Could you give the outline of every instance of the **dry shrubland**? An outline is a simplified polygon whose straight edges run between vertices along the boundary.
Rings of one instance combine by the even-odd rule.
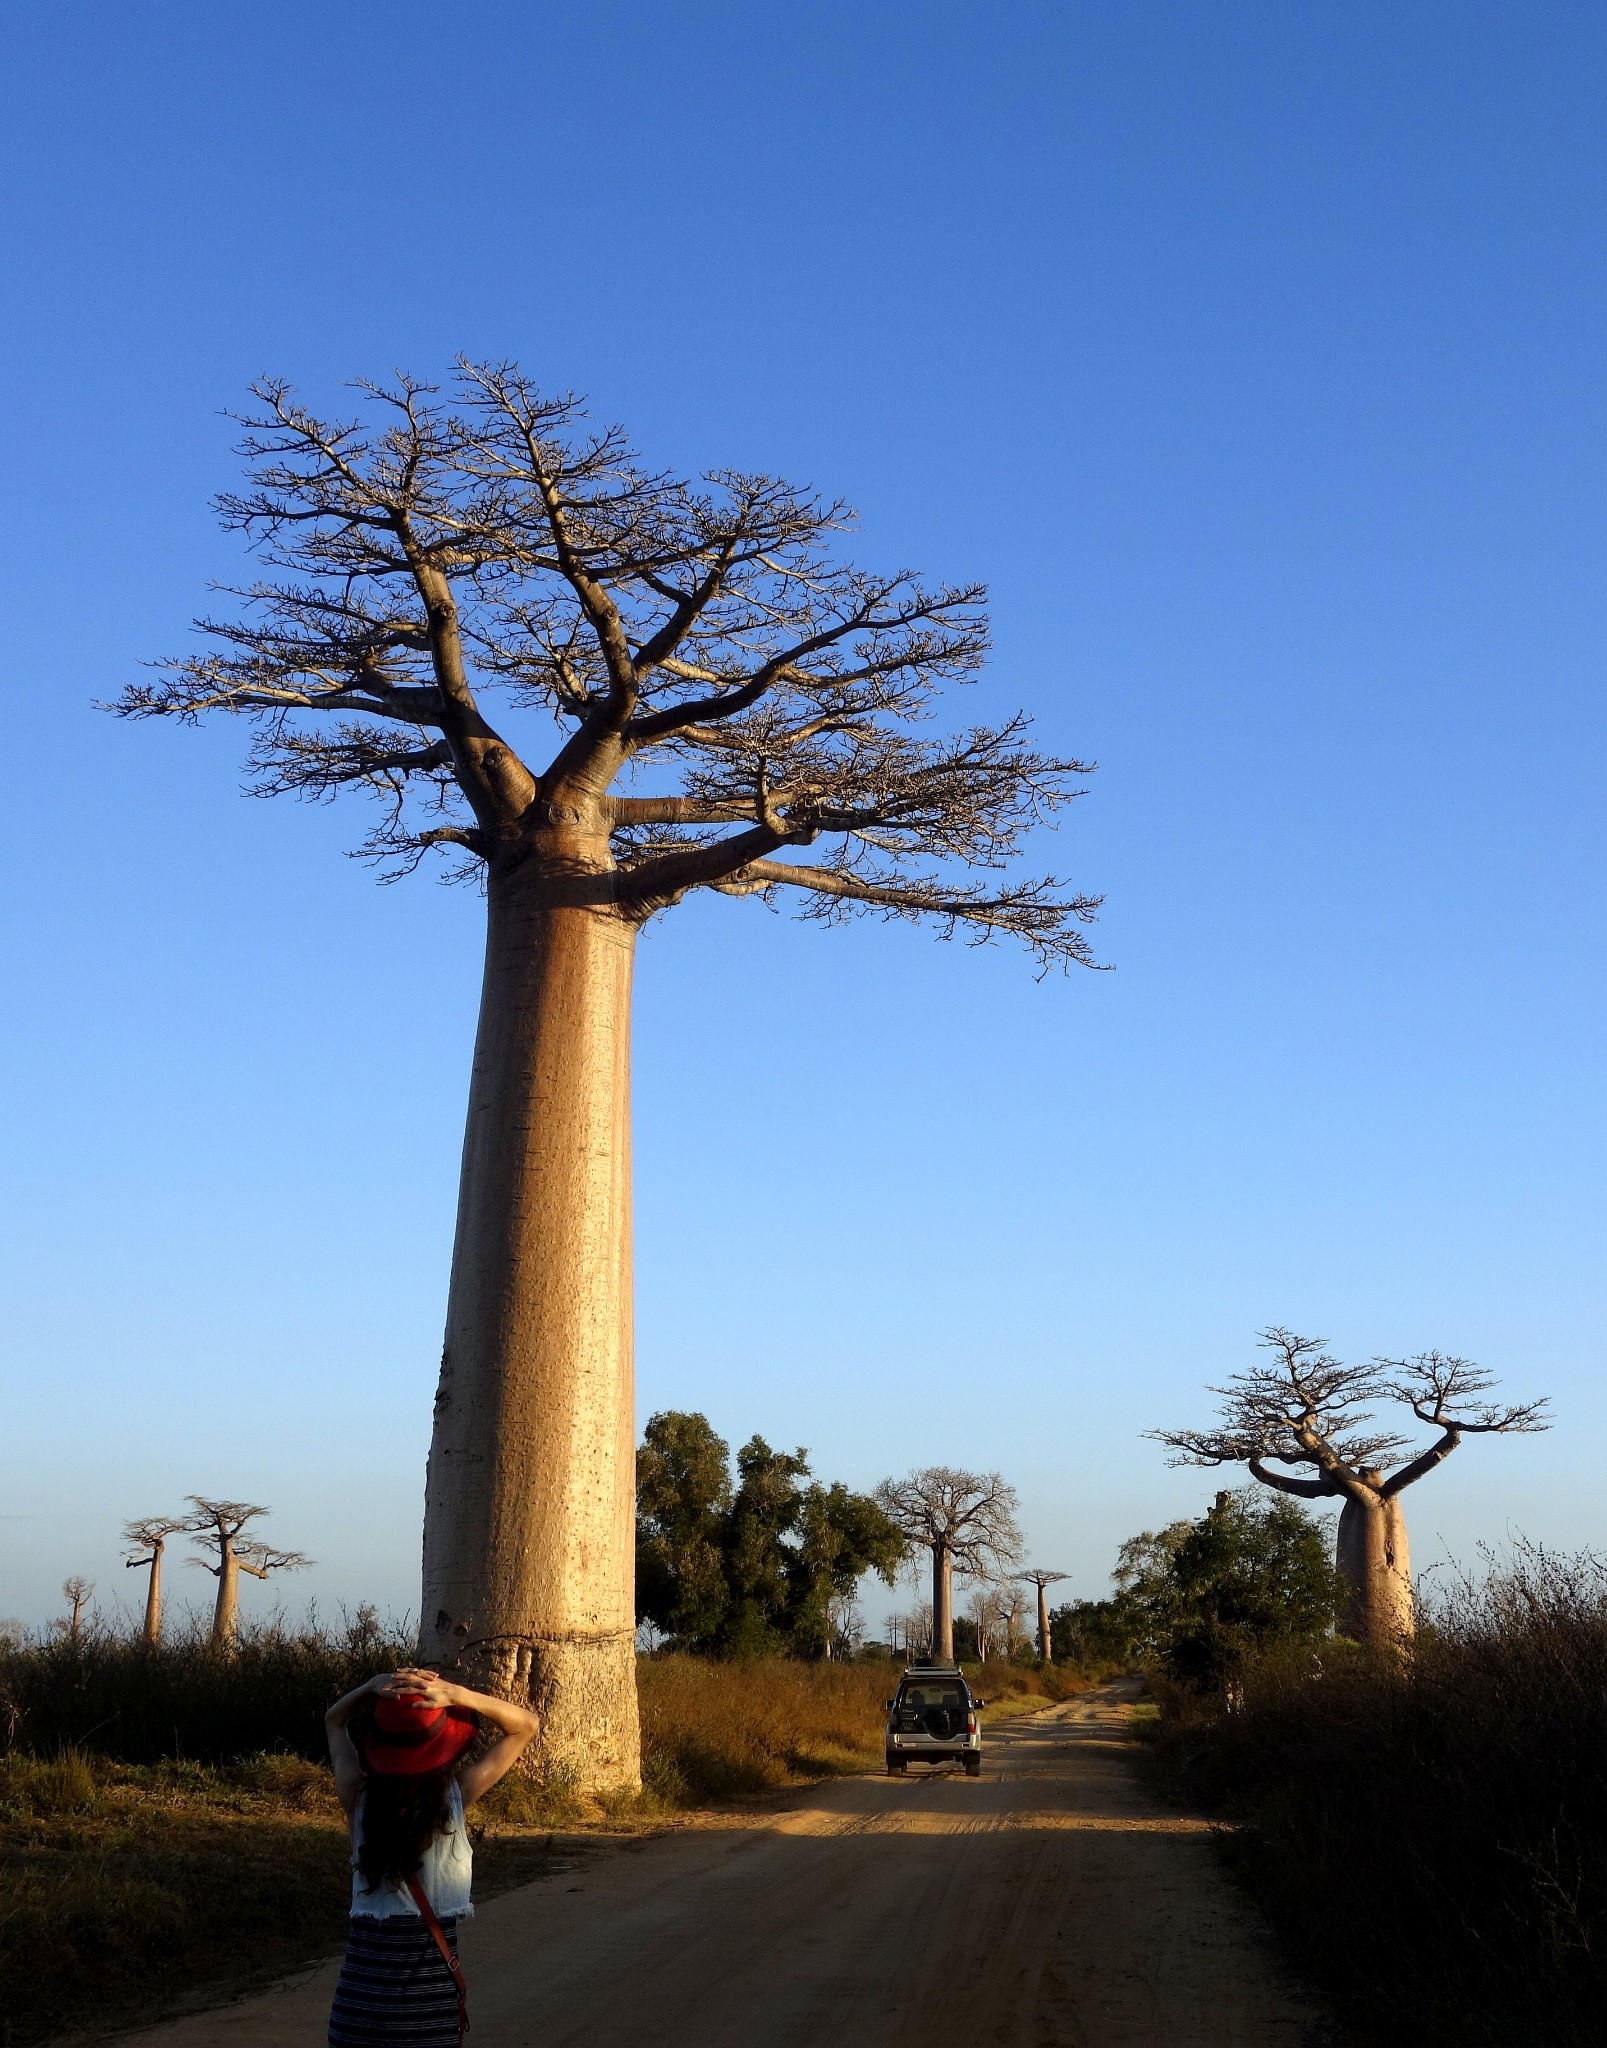
[[[1469,2048],[1581,2048],[1600,2042],[1607,1999],[1607,1563],[1523,1548],[1479,1582],[1464,1581],[1436,1595],[1410,1661],[1379,1659],[1351,1646],[1269,1656],[1247,1667],[1241,1711],[1225,1714],[1216,1698],[1157,1681],[1162,1700],[1158,1760],[1190,1794],[1241,1823],[1230,1853],[1300,1960],[1365,2036]]]
[[[323,1755],[323,1708],[368,1671],[402,1662],[407,1646],[362,1623],[337,1635],[266,1630],[247,1637],[237,1657],[221,1658],[187,1638],[153,1651],[102,1634],[0,1650],[0,2044],[21,2048],[71,2024],[133,2023],[196,1993],[204,2003],[339,1948],[348,1904],[348,1844]],[[646,1791],[600,1816],[616,1825],[645,1825],[668,1812],[879,1763],[883,1704],[897,1674],[892,1662],[814,1663],[777,1658],[744,1663],[660,1655],[640,1661]],[[559,1784],[540,1785],[507,1780],[484,1806],[475,1885],[482,1895],[538,1875],[549,1850],[545,1832],[595,1818]],[[989,1665],[978,1683],[1009,1713],[1078,1687],[1065,1671]]]
[[[689,1805],[875,1765],[884,1752],[885,1705],[902,1667],[889,1660],[821,1664],[780,1659],[733,1664],[677,1655],[644,1659],[638,1668],[646,1787],[670,1805]],[[1070,1696],[1088,1681],[1064,1667],[1034,1667],[994,1662],[966,1668],[995,1713],[1009,1713]]]

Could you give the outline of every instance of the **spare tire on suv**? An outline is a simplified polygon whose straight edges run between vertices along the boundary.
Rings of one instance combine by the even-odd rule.
[[[886,1759],[889,1774],[906,1774],[910,1761],[934,1764],[962,1761],[968,1775],[981,1775],[981,1732],[978,1710],[986,1703],[972,1694],[959,1666],[917,1664],[905,1670],[895,1696],[887,1702]]]

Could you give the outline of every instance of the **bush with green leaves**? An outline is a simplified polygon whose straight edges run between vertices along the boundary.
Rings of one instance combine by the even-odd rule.
[[[1521,1541],[1480,1576],[1431,1583],[1413,1653],[1405,1659],[1342,1641],[1317,1657],[1276,1648],[1247,1659],[1231,1714],[1208,1693],[1160,1679],[1156,1759],[1190,1799],[1234,1821],[1230,1852],[1294,1956],[1368,2040],[1422,2044],[1422,2048],[1597,2048],[1607,2007],[1607,1561],[1588,1553],[1571,1558]]]
[[[1344,1594],[1333,1560],[1331,1532],[1294,1501],[1248,1490],[1221,1494],[1204,1516],[1142,1533],[1122,1545],[1113,1577],[1117,1590],[1109,1600],[1068,1602],[1051,1616],[1053,1655],[1088,1662],[1113,1657],[1162,1664],[1176,1677],[1195,1684],[1219,1684],[1231,1679],[1248,1654],[1276,1643],[1316,1644],[1332,1635]]]
[[[638,1456],[636,1612],[679,1649],[753,1658],[785,1651],[818,1658],[833,1649],[831,1602],[850,1597],[868,1571],[892,1583],[906,1546],[875,1502],[840,1485],[811,1481],[806,1451],[778,1452],[757,1435],[738,1451],[733,1481],[729,1448],[701,1414],[667,1411],[650,1418]]]

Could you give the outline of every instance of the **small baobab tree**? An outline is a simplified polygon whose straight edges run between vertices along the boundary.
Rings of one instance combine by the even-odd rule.
[[[256,789],[322,800],[353,787],[379,799],[382,821],[366,850],[399,872],[440,851],[484,884],[487,937],[442,1360],[426,1488],[420,1657],[541,1710],[532,1764],[595,1790],[640,1782],[634,1664],[629,1012],[635,940],[649,918],[697,891],[792,902],[826,923],[857,913],[933,921],[946,934],[1019,938],[1043,964],[1086,962],[1094,899],[1014,870],[1026,833],[1075,795],[1086,765],[1037,750],[1024,717],[922,734],[940,687],[975,675],[988,646],[982,588],[861,570],[839,557],[846,510],[773,478],[722,469],[688,481],[643,467],[617,429],[592,429],[574,397],[541,395],[513,365],[461,363],[451,395],[412,380],[361,386],[363,419],[320,419],[277,380],[257,385],[242,450],[249,482],[219,504],[267,566],[223,618],[201,622],[210,645],[124,693],[116,708],[129,717],[239,715],[256,722]]]
[[[1014,1577],[1006,1576],[1000,1580],[1000,1600],[1006,1658],[1013,1658],[1016,1646],[1024,1631],[1023,1626],[1027,1608],[1025,1590]]]
[[[73,1645],[77,1645],[81,1638],[83,1612],[95,1590],[95,1583],[76,1573],[65,1580],[62,1587],[63,1596],[70,1604],[70,1615],[59,1624],[61,1631]]]
[[[1496,1382],[1472,1362],[1433,1351],[1402,1361],[1378,1358],[1365,1365],[1346,1366],[1323,1350],[1324,1342],[1274,1325],[1258,1340],[1272,1358],[1210,1390],[1222,1398],[1221,1422],[1215,1429],[1149,1432],[1176,1453],[1173,1463],[1210,1467],[1243,1462],[1256,1479],[1282,1493],[1310,1500],[1341,1501],[1336,1562],[1348,1592],[1347,1626],[1354,1636],[1380,1649],[1397,1650],[1415,1634],[1415,1608],[1407,1533],[1400,1495],[1451,1455],[1466,1435],[1531,1433],[1548,1427],[1544,1400],[1502,1407],[1483,1398]],[[1369,1428],[1376,1402],[1403,1405],[1418,1422],[1440,1432],[1426,1448],[1409,1457],[1406,1437]],[[1268,1462],[1297,1468],[1297,1473],[1272,1472]]]
[[[187,1518],[157,1516],[131,1521],[125,1525],[124,1540],[136,1553],[125,1559],[125,1568],[148,1568],[149,1576],[141,1639],[149,1646],[160,1640],[162,1607],[162,1566],[166,1543],[171,1535],[187,1532],[190,1525]]]
[[[1020,1581],[1036,1589],[1038,1655],[1041,1662],[1051,1662],[1051,1634],[1047,1595],[1048,1586],[1065,1580],[1069,1576],[1064,1572],[1034,1568],[1016,1574]]]
[[[1003,1640],[1003,1611],[997,1587],[988,1582],[974,1588],[970,1594],[967,1605],[968,1616],[976,1632],[979,1661],[986,1662],[992,1656],[995,1643]]]
[[[930,1551],[933,1617],[930,1655],[941,1661],[953,1661],[953,1578],[956,1571],[982,1577],[1015,1560],[1022,1540],[1016,1523],[1017,1495],[998,1473],[980,1474],[943,1467],[918,1469],[903,1480],[883,1480],[873,1498],[910,1545]]]
[[[189,1561],[209,1571],[219,1580],[210,1642],[217,1649],[231,1651],[238,1641],[239,1574],[243,1573],[264,1581],[275,1571],[301,1569],[313,1562],[302,1553],[284,1550],[242,1535],[247,1526],[269,1512],[268,1508],[247,1503],[189,1496],[194,1511],[183,1526],[199,1546],[216,1554],[215,1565],[199,1557]]]

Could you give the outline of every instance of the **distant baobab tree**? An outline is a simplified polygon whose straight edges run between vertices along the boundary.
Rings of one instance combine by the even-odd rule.
[[[304,1568],[313,1561],[301,1553],[279,1549],[255,1539],[242,1540],[243,1530],[270,1510],[262,1506],[189,1495],[194,1512],[183,1525],[199,1545],[214,1552],[218,1563],[209,1565],[202,1559],[190,1560],[211,1572],[219,1580],[210,1642],[217,1648],[230,1651],[238,1641],[239,1576],[242,1572],[265,1581],[273,1571]]]
[[[125,1568],[148,1567],[149,1575],[141,1639],[152,1646],[160,1640],[162,1607],[162,1565],[166,1542],[170,1536],[187,1531],[190,1525],[186,1518],[157,1516],[132,1521],[125,1525],[124,1540],[137,1553],[125,1560]]]
[[[973,1590],[968,1601],[968,1615],[976,1632],[978,1657],[984,1663],[991,1657],[994,1642],[1003,1629],[1003,1610],[997,1586],[984,1583]]]
[[[80,1641],[83,1611],[95,1589],[95,1583],[76,1573],[65,1580],[62,1587],[63,1596],[70,1604],[70,1617],[58,1626],[74,1646]]]
[[[982,588],[859,570],[837,556],[846,509],[776,479],[724,469],[688,481],[641,466],[618,429],[591,427],[575,397],[542,395],[510,364],[461,362],[450,396],[410,379],[358,386],[366,419],[319,419],[278,380],[258,384],[242,450],[249,481],[219,507],[267,565],[227,617],[200,622],[211,645],[125,692],[115,708],[130,717],[238,714],[256,721],[255,789],[321,800],[352,786],[379,798],[383,819],[365,849],[397,873],[442,850],[485,887],[487,944],[426,1506],[420,1657],[541,1708],[533,1766],[597,1790],[640,1782],[634,1665],[629,1007],[635,939],[649,918],[695,891],[797,900],[802,914],[830,923],[856,912],[934,921],[946,935],[1019,938],[1043,964],[1090,963],[1085,933],[1098,900],[1014,870],[1026,833],[1071,799],[1088,765],[1034,748],[1026,716],[922,736],[940,686],[973,677],[988,650]],[[517,748],[489,718],[495,691],[531,733]]]
[[[872,1497],[911,1544],[928,1549],[931,1557],[933,1617],[931,1655],[942,1662],[953,1660],[953,1575],[956,1570],[981,1576],[1013,1561],[1020,1551],[1020,1535],[1015,1520],[1017,1493],[998,1473],[980,1474],[943,1467],[918,1469],[903,1480],[883,1480]]]
[[[1011,1659],[1022,1630],[1022,1620],[1027,1605],[1023,1588],[1014,1578],[1007,1575],[1000,1580],[1001,1611],[1005,1640],[1005,1656]]]
[[[1041,1663],[1051,1661],[1051,1635],[1047,1596],[1048,1586],[1065,1580],[1069,1575],[1063,1572],[1033,1568],[1016,1574],[1023,1583],[1032,1585],[1036,1591],[1038,1652]]]
[[[1528,1433],[1546,1429],[1545,1400],[1502,1407],[1482,1399],[1496,1381],[1470,1361],[1430,1351],[1407,1361],[1376,1358],[1368,1365],[1346,1366],[1323,1350],[1324,1339],[1302,1337],[1275,1325],[1258,1340],[1273,1359],[1209,1390],[1223,1397],[1221,1426],[1208,1430],[1154,1431],[1149,1434],[1178,1453],[1173,1463],[1211,1467],[1243,1462],[1257,1480],[1285,1494],[1312,1500],[1341,1500],[1336,1563],[1348,1589],[1348,1630],[1379,1649],[1396,1649],[1411,1639],[1417,1625],[1407,1535],[1400,1495],[1449,1456],[1466,1435]],[[1366,1430],[1376,1401],[1404,1405],[1417,1420],[1441,1433],[1427,1448],[1402,1462],[1406,1437]],[[1267,1461],[1313,1470],[1310,1478],[1269,1471]]]

